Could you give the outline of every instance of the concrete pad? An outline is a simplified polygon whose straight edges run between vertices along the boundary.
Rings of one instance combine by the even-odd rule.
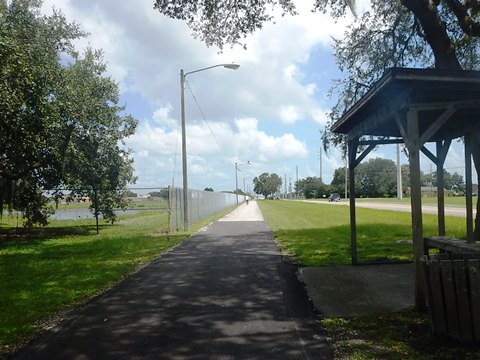
[[[412,263],[405,264],[392,264],[345,266],[306,267],[299,270],[299,278],[305,285],[309,296],[317,310],[325,316],[342,317],[374,315],[399,311],[414,306],[414,268]]]

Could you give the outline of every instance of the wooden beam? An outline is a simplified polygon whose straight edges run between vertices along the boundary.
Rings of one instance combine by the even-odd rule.
[[[396,138],[392,139],[387,139],[363,140],[359,140],[358,143],[360,145],[372,145],[370,144],[378,145],[397,144],[401,143],[400,144],[404,143],[404,140],[401,138]]]
[[[467,232],[466,236],[467,242],[473,242],[473,207],[472,196],[473,188],[472,181],[471,150],[471,134],[466,134],[464,138],[465,158],[465,184],[466,198],[466,228]]]
[[[407,133],[405,121],[403,120],[402,119],[399,112],[397,112],[394,118],[400,133],[403,139],[405,144],[408,142],[408,135]]]
[[[355,168],[359,165],[364,158],[377,146],[374,144],[370,144],[359,156],[358,158],[354,159],[353,160],[352,166]]]
[[[352,140],[348,142],[348,148],[349,170],[349,185],[350,217],[350,241],[351,261],[352,265],[358,264],[357,242],[356,231],[356,215],[355,192],[355,170],[356,154],[358,146],[358,138]]]
[[[438,158],[433,154],[424,146],[422,145],[420,150],[421,150],[436,166],[438,162]]]
[[[480,111],[480,105],[477,99],[473,99],[475,100],[451,101],[430,102],[422,103],[412,103],[409,108],[418,111],[427,111],[445,109],[451,107],[455,107],[459,109],[474,109],[478,108]]]
[[[453,106],[449,106],[436,120],[432,122],[430,126],[421,134],[420,139],[420,144],[423,144],[422,145],[427,142],[433,137],[454,114],[457,110],[457,108]]]
[[[437,153],[437,156],[444,162],[448,153],[452,140],[450,139],[443,141],[442,147],[440,153]]]
[[[445,236],[445,211],[444,176],[444,163],[445,157],[442,158],[442,154],[443,144],[440,140],[436,144],[436,151],[438,160],[436,165],[437,181],[437,203],[438,225],[438,236]]]
[[[426,296],[423,275],[423,268],[421,263],[421,259],[424,254],[424,245],[423,232],[422,213],[420,167],[420,150],[421,146],[419,136],[419,131],[418,112],[410,109],[407,114],[407,121],[408,141],[407,146],[409,150],[410,183],[411,191],[411,201],[412,233],[413,246],[415,270],[415,302],[417,310],[424,310],[426,306]]]
[[[399,111],[407,108],[410,98],[410,90],[406,90],[394,97],[383,106],[379,107],[371,114],[363,118],[358,124],[348,131],[348,140],[352,140],[359,137],[364,135],[369,134],[370,130],[374,129],[385,123]]]

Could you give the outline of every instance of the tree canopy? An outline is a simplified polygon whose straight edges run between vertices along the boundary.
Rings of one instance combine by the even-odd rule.
[[[0,0],[0,117],[0,211],[5,203],[10,209],[22,212],[27,226],[47,223],[50,199],[45,195],[44,190],[63,189],[53,193],[56,200],[67,195],[71,198],[75,195],[87,196],[97,201],[92,207],[109,219],[114,220],[113,207],[122,206],[126,184],[134,181],[132,160],[123,143],[124,138],[133,134],[137,121],[124,113],[124,107],[118,105],[119,88],[115,82],[104,75],[106,68],[102,60],[101,52],[88,49],[81,56],[74,48],[72,41],[85,35],[76,24],[69,24],[63,15],[55,10],[51,16],[42,16],[39,11],[41,2],[37,0],[12,0],[9,5],[5,0]]]
[[[274,173],[266,173],[266,172],[253,179],[254,189],[255,194],[261,194],[265,196],[265,198],[272,197],[278,192],[282,184],[282,178]]]

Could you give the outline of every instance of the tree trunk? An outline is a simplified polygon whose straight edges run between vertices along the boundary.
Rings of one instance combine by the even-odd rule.
[[[475,168],[477,173],[477,184],[480,184],[480,176],[479,178],[480,170],[480,133],[476,133],[472,134],[471,140],[472,151],[472,155],[474,163]],[[474,224],[474,230],[472,235],[473,237],[473,241],[480,241],[480,216],[479,218],[480,212],[480,199],[477,194],[476,212]]]
[[[447,32],[445,25],[440,18],[436,5],[430,0],[401,0],[403,5],[414,14],[420,23],[424,32],[427,41],[432,49],[435,59],[435,68],[449,70],[463,70],[455,52],[455,49]],[[477,172],[477,184],[480,173],[480,133],[476,133],[472,135],[472,155],[475,168]],[[477,213],[474,224],[473,241],[480,241],[480,217],[479,219],[480,207],[479,199],[477,196]]]
[[[431,0],[401,0],[403,5],[414,14],[421,25],[425,35],[426,40],[432,49],[435,59],[435,67],[438,69],[456,69],[460,70],[461,66],[455,53],[455,49],[447,32],[445,25],[440,18],[437,8],[432,2]]]

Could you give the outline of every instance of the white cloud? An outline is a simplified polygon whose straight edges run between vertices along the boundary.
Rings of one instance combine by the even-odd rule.
[[[190,176],[210,176],[215,173],[222,177],[224,172],[215,167],[233,166],[234,162],[244,162],[248,160],[256,164],[256,167],[278,163],[291,159],[305,158],[308,153],[306,145],[291,134],[287,133],[279,136],[271,136],[258,129],[258,120],[251,118],[235,120],[233,124],[217,122],[212,124],[200,123],[191,124],[187,126],[187,150]],[[134,149],[135,162],[139,179],[151,179],[151,168],[156,167],[159,173],[172,173],[181,168],[181,141],[177,130],[158,127],[154,122],[144,122],[139,127],[135,135],[128,139],[126,145]],[[142,185],[154,185],[144,183]]]
[[[128,112],[135,116],[137,111],[142,113],[137,133],[127,143],[134,151],[139,182],[151,184],[166,183],[169,176],[181,169],[179,152],[181,145],[177,130],[180,104],[179,70],[189,71],[220,63],[238,62],[241,66],[236,72],[221,68],[189,75],[187,80],[204,114],[199,111],[188,89],[185,95],[189,165],[193,184],[216,180],[221,186],[228,187],[232,177],[232,164],[236,161],[250,160],[255,163],[242,173],[248,175],[248,171],[292,171],[295,167],[290,162],[308,158],[307,140],[313,131],[317,133],[317,124],[326,124],[324,96],[321,92],[318,80],[311,77],[304,66],[310,59],[314,50],[329,48],[332,35],[341,36],[349,19],[336,22],[327,14],[311,13],[313,0],[296,2],[300,16],[278,17],[275,24],[269,23],[246,39],[247,49],[226,47],[222,53],[194,39],[184,22],[166,18],[154,10],[151,0],[122,1],[114,0],[90,1],[80,0],[45,0],[43,7],[47,13],[54,6],[61,9],[70,21],[74,20],[91,35],[77,42],[79,47],[103,48],[109,75],[119,83],[123,94],[134,94],[148,105],[146,109],[156,109],[148,120],[144,120],[145,109],[139,110],[134,106],[142,106],[126,98]],[[323,73],[322,59],[318,59],[318,73]],[[202,120],[203,115],[207,118],[209,126]]]

